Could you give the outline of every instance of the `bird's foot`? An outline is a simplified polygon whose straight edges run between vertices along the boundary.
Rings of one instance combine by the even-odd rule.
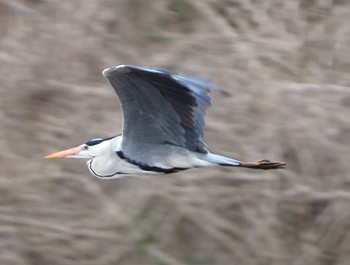
[[[262,169],[266,170],[275,169],[286,168],[286,163],[282,162],[273,162],[269,160],[265,159],[261,160],[259,160],[255,162],[241,162],[240,167],[250,168],[255,169]]]

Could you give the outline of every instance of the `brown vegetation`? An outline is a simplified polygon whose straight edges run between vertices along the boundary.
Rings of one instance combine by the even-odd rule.
[[[348,265],[350,258],[350,194],[349,189],[350,125],[350,76],[350,2],[342,0],[295,0],[281,1],[209,0],[201,1],[179,0],[64,0],[0,0],[0,264],[18,265],[69,264],[119,264],[124,265],[162,264],[167,265],[190,264],[250,265],[267,264]],[[93,138],[115,135],[121,129],[121,111],[113,91],[100,73],[105,68],[119,63],[162,67],[194,75],[207,77],[230,93],[230,98],[213,92],[213,107],[208,111],[206,134],[211,149],[241,160],[269,159],[286,161],[289,169],[270,172],[225,168],[191,170],[171,175],[102,181],[91,176],[82,160],[67,160],[46,161],[41,158],[54,151],[74,146]]]

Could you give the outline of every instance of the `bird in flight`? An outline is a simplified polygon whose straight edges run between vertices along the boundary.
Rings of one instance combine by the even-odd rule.
[[[159,174],[172,173],[198,167],[226,166],[259,169],[275,169],[284,168],[286,164],[281,162],[272,162],[268,160],[261,160],[254,162],[243,162],[223,156],[209,152],[204,138],[205,114],[206,110],[211,104],[208,94],[213,86],[209,81],[168,71],[160,68],[121,65],[104,69],[103,74],[113,87],[119,98],[123,113],[123,125],[122,134],[107,138],[97,138],[86,142],[77,147],[54,153],[44,158],[81,158],[88,159],[87,165],[91,173],[96,177],[105,179],[122,177],[130,175]]]

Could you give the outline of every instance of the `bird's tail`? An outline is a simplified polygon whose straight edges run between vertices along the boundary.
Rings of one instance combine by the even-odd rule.
[[[240,167],[256,169],[262,169],[266,170],[273,169],[285,168],[286,167],[286,163],[282,162],[274,162],[266,159],[255,161],[257,162],[243,162],[236,160],[223,156],[209,153],[206,157],[206,160],[212,163],[214,163],[223,166],[227,166]]]
[[[218,165],[225,166],[236,166],[238,167],[243,162],[233,159],[223,156],[216,154],[209,153],[207,154],[206,155],[206,159],[207,161]]]

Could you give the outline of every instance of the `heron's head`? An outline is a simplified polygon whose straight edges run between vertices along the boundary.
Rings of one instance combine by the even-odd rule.
[[[108,152],[109,152],[110,148],[111,140],[115,137],[112,137],[108,138],[99,138],[93,139],[76,147],[57,152],[49,155],[45,157],[50,159],[55,158],[77,158],[92,159],[96,157],[100,156]]]

